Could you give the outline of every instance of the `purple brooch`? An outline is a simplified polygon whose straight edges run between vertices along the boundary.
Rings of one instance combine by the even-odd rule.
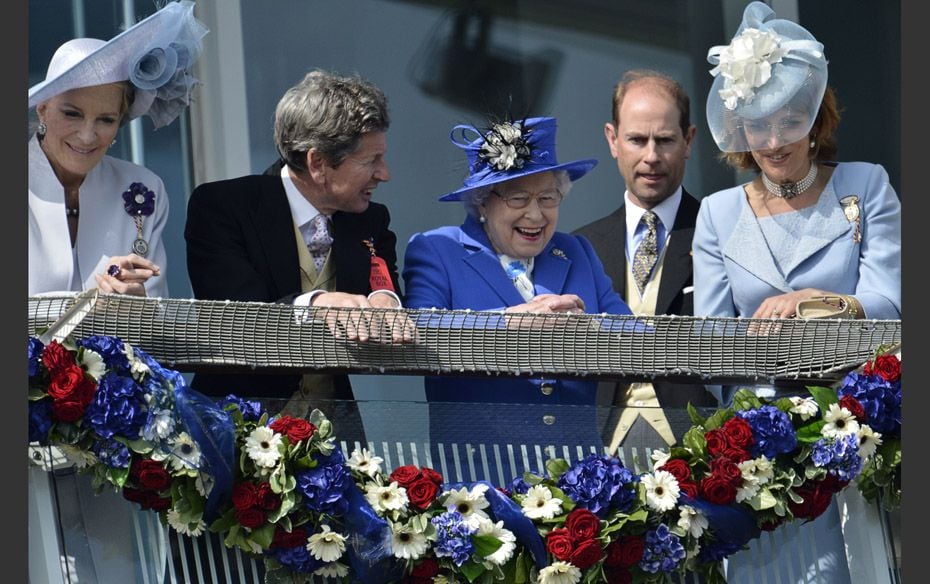
[[[141,182],[134,182],[122,194],[125,209],[135,223],[137,231],[137,236],[132,245],[132,252],[144,257],[148,254],[149,243],[142,237],[144,218],[152,214],[155,207],[155,193],[149,189]]]

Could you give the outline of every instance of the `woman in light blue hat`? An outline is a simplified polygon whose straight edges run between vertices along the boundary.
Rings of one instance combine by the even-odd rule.
[[[780,319],[828,316],[835,318],[897,319],[901,318],[900,203],[883,166],[865,162],[836,162],[837,149],[834,133],[840,119],[834,94],[827,84],[827,63],[823,45],[799,24],[776,18],[772,9],[759,1],[747,5],[741,26],[729,45],[711,48],[708,56],[715,79],[707,101],[707,122],[724,159],[736,169],[758,173],[751,182],[714,193],[702,200],[693,242],[696,315]],[[850,578],[836,501],[815,521],[776,528],[728,559],[727,582],[848,583]],[[723,388],[719,399],[727,405],[735,388]],[[756,387],[757,395],[774,396],[775,388]]]
[[[462,226],[448,226],[413,235],[408,244],[404,261],[405,305],[410,308],[467,309],[515,314],[595,313],[632,314],[616,292],[588,240],[557,231],[559,208],[574,183],[597,165],[593,159],[559,163],[556,157],[556,120],[547,116],[494,124],[484,133],[470,126],[455,126],[451,141],[466,152],[470,169],[462,188],[440,197],[441,201],[462,201],[468,214]],[[448,473],[459,464],[463,475],[447,474],[447,480],[486,479],[502,487],[526,470],[543,472],[542,463],[548,456],[541,450],[554,444],[557,456],[564,456],[562,447],[584,446],[585,453],[603,450],[595,409],[596,382],[560,379],[501,377],[427,377],[425,383],[430,409],[431,444],[443,444]],[[442,469],[435,453],[433,464]]]

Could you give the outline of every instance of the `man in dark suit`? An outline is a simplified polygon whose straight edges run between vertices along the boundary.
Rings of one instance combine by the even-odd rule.
[[[388,117],[386,97],[377,87],[357,77],[341,77],[322,71],[312,71],[283,95],[275,111],[274,141],[281,159],[263,174],[201,184],[190,196],[185,232],[188,271],[196,299],[279,302],[318,307],[400,308],[394,232],[389,229],[390,216],[386,206],[369,201],[377,186],[391,178],[385,158]],[[361,420],[347,375],[200,374],[195,375],[192,387],[208,395],[282,399],[282,413],[303,416],[317,406],[333,420],[337,438],[365,443]],[[370,336],[389,341],[409,342],[408,329],[389,327],[385,332],[372,327]],[[361,322],[356,329],[349,320],[339,322],[349,340],[368,341],[369,331]]]
[[[626,187],[623,204],[611,214],[574,231],[590,240],[602,261],[615,289],[637,315],[693,315],[693,293],[691,243],[699,204],[682,186],[686,161],[690,155],[696,129],[690,122],[689,99],[680,84],[662,73],[646,70],[626,72],[614,89],[612,121],[605,123],[605,136]],[[663,448],[679,442],[691,423],[684,408],[689,401],[697,406],[713,406],[714,400],[701,385],[656,382],[630,384],[602,383],[600,389],[611,404],[621,407],[607,423],[605,440],[614,451],[621,443]]]

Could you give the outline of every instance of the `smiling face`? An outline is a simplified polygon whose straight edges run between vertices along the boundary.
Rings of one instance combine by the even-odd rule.
[[[320,212],[329,215],[336,211],[355,213],[362,213],[368,208],[373,192],[380,183],[390,180],[390,172],[385,158],[386,148],[386,134],[382,132],[368,132],[361,138],[358,149],[337,165],[322,164],[321,176],[323,181],[323,191],[311,201]]]
[[[122,116],[125,110],[125,87],[121,84],[107,84],[75,89],[60,94],[37,106],[38,119],[46,125],[47,131],[41,143],[42,148],[62,183],[80,182],[101,160],[118,132]]]
[[[492,192],[485,202],[479,206],[479,212],[486,219],[484,226],[495,251],[513,257],[527,260],[541,253],[552,237],[556,229],[559,211],[558,206],[551,208],[543,208],[537,200],[539,193],[559,188],[559,182],[553,172],[544,172],[510,180],[493,186]],[[530,193],[530,200],[526,207],[514,210],[505,203],[504,199],[517,193]]]
[[[683,181],[686,161],[691,152],[691,146],[696,129],[692,125],[684,135],[680,125],[681,113],[671,95],[655,85],[645,81],[629,87],[620,105],[617,126],[610,122],[605,125],[605,135],[612,155],[617,161],[618,168],[634,203],[643,208],[651,209],[672,195]]]
[[[806,113],[792,112],[789,108],[785,108],[760,121],[745,121],[744,126],[747,141],[752,149],[751,154],[756,163],[769,179],[777,183],[796,182],[804,178],[810,168],[810,138],[806,130],[808,122]]]
[[[811,160],[810,155],[809,141],[806,137],[798,141],[772,149],[752,150],[751,154],[755,162],[770,180],[777,183],[797,182],[804,178],[810,169]]]

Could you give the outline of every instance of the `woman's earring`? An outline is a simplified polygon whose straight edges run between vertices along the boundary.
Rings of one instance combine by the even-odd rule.
[[[43,137],[46,135],[47,131],[47,127],[45,123],[43,122],[39,122],[37,128],[36,132],[39,137]]]
[[[486,219],[484,215],[481,215],[479,218],[479,222],[483,224],[486,223]]]
[[[114,138],[110,144],[109,147],[113,147],[117,142],[118,141]]]
[[[812,150],[815,147],[816,143],[814,140],[811,140],[810,144],[809,142],[809,146]]]

